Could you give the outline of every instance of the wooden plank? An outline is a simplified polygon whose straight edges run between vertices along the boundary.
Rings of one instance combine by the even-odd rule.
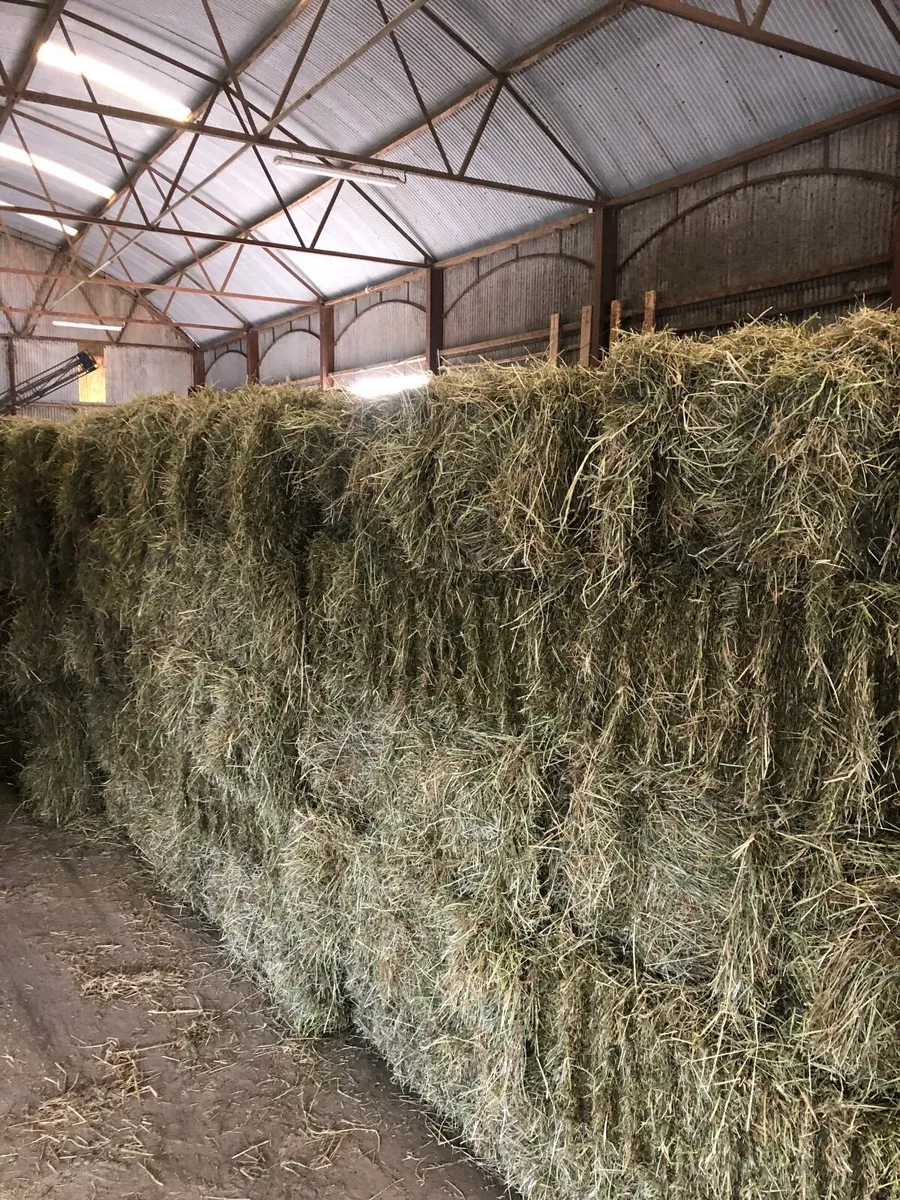
[[[592,323],[590,337],[590,361],[595,363],[599,360],[601,353],[609,347],[610,328],[607,318],[612,300],[616,297],[618,252],[618,210],[605,204],[595,211],[593,232],[594,262],[592,281]]]
[[[616,299],[611,302],[610,309],[609,332],[609,343],[610,349],[618,340],[621,332],[622,310],[622,304],[620,300]]]
[[[205,352],[199,348],[192,351],[193,369],[193,387],[200,388],[205,385],[206,379]]]
[[[548,354],[548,358],[551,363],[556,363],[559,361],[560,349],[560,313],[552,313],[550,320]]]
[[[892,309],[900,311],[900,202],[895,209],[892,245],[892,259],[890,304]]]
[[[656,327],[657,295],[656,290],[647,290],[644,295],[644,311],[642,329],[643,334],[650,333],[654,331]]]
[[[319,386],[323,390],[333,387],[334,365],[334,310],[332,306],[324,305],[319,308],[319,339],[320,359]]]
[[[12,334],[6,340],[6,356],[7,360],[8,390],[12,394],[14,411],[17,398],[17,386],[14,341]]]
[[[434,374],[440,370],[443,344],[444,296],[444,274],[440,268],[432,266],[427,269],[425,275],[425,291],[426,295],[425,314],[425,335],[426,369]]]
[[[586,305],[582,307],[578,364],[583,367],[591,366],[592,356],[592,334],[594,305]]]
[[[259,383],[259,364],[260,360],[259,345],[259,332],[255,329],[250,329],[247,334],[247,373],[248,383]]]

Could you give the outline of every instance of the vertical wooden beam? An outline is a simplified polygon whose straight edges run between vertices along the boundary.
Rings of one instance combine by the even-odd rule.
[[[260,362],[259,345],[259,331],[256,329],[250,329],[247,334],[247,375],[249,383],[259,383],[259,366]]]
[[[426,308],[425,335],[425,347],[426,369],[433,373],[439,372],[441,364],[441,351],[443,347],[444,293],[444,271],[436,267],[428,267],[425,273]]]
[[[193,386],[196,388],[201,388],[205,385],[206,377],[205,354],[203,349],[198,348],[193,351],[192,357],[193,359]]]
[[[17,385],[14,341],[11,335],[6,340],[6,349],[8,380],[8,387],[12,397],[12,410],[14,413],[17,400]]]
[[[655,290],[647,290],[644,295],[644,312],[642,330],[643,333],[649,333],[654,331],[656,327],[656,318],[657,294]]]
[[[593,315],[591,331],[591,362],[597,362],[602,352],[609,348],[610,330],[609,321],[610,307],[616,296],[618,252],[618,210],[607,205],[601,205],[595,209],[593,220],[593,239],[594,261],[592,281],[592,303]]]
[[[319,310],[320,388],[324,390],[333,387],[334,357],[334,307],[327,305],[322,305]]]
[[[622,308],[622,304],[620,300],[613,300],[610,306],[609,329],[609,347],[611,348],[618,341],[621,330]]]
[[[594,320],[594,305],[586,305],[582,307],[578,365],[585,367],[590,366],[592,361],[592,351]]]
[[[558,312],[552,314],[550,318],[548,355],[549,361],[554,364],[558,363],[560,352],[560,315]]]
[[[892,263],[890,307],[895,310],[900,310],[900,201],[895,208],[892,247]]]

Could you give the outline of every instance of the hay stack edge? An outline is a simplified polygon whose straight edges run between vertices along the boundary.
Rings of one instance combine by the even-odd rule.
[[[141,400],[59,426],[17,419],[0,421],[0,642],[4,752],[34,813],[60,823],[96,812],[126,831],[172,891],[207,914],[302,1035],[356,1027],[487,1163],[529,1197],[628,1200],[898,1200],[900,1177],[900,315],[863,310],[830,327],[753,325],[703,341],[656,335],[625,338],[598,369],[490,368],[438,377],[425,393],[378,406],[289,386]]]

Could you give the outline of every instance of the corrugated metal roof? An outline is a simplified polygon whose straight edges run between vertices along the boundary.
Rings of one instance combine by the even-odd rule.
[[[516,77],[516,86],[607,195],[618,195],[887,94],[879,84],[636,6],[560,49]],[[278,298],[265,301],[158,293],[153,298],[199,342],[218,336],[198,326],[236,326],[268,320],[320,294],[332,296],[381,282],[398,272],[394,265],[279,251],[245,250],[229,277],[235,251],[214,238],[261,222],[258,237],[289,244],[312,237],[334,185],[302,199],[319,182],[272,167],[273,151],[260,151],[279,196],[249,149],[239,154],[236,143],[201,138],[183,165],[191,140],[183,134],[158,160],[158,177],[145,173],[134,188],[145,212],[155,221],[172,180],[181,174],[174,212],[160,221],[211,235],[193,242],[163,234],[113,234],[110,273],[161,282],[188,267],[183,283],[203,289],[228,279],[229,291]],[[418,247],[439,258],[539,225],[571,211],[561,203],[411,177],[403,188],[371,195],[409,239],[346,185],[320,241],[323,248],[415,261]],[[64,20],[74,46],[195,108],[225,69],[201,0],[82,0]],[[419,105],[391,42],[384,39],[281,123],[286,134],[353,153],[372,153],[421,123]],[[433,10],[497,67],[598,9],[598,1],[433,0]],[[587,195],[587,184],[506,93],[498,101],[468,173],[574,195]],[[765,28],[900,73],[900,50],[871,4],[848,5],[837,0],[771,0]],[[32,152],[65,162],[114,189],[122,186],[122,171],[96,115],[22,104],[20,126]],[[484,67],[419,11],[399,26],[396,34],[422,95],[432,112],[451,103],[487,78]],[[332,0],[288,101],[301,95],[384,24],[372,0]],[[271,113],[318,6],[314,0],[242,75],[243,95],[265,114]],[[213,0],[213,11],[231,61],[238,61],[295,6],[285,0]],[[452,166],[458,169],[487,102],[484,92],[437,125],[439,138]],[[6,66],[19,64],[41,13],[2,1],[2,55]],[[128,165],[161,147],[169,135],[158,127],[112,119],[108,125]],[[32,169],[0,160],[0,199],[44,207],[44,193]],[[444,162],[427,129],[384,157],[443,169]],[[33,88],[85,99],[83,81],[38,64]],[[74,211],[99,210],[101,202],[65,181],[44,180],[53,201]],[[80,252],[91,262],[109,259],[108,231],[94,226],[83,238]],[[210,123],[236,130],[248,118],[220,96],[209,116]],[[12,215],[10,227],[54,245],[56,235]],[[124,220],[142,219],[137,200],[124,196],[113,211]],[[698,6],[734,18],[734,0],[691,0]],[[128,99],[97,85],[98,100],[128,106]],[[384,0],[389,18],[402,12],[402,0]],[[16,131],[8,126],[1,140],[16,144]],[[160,62],[151,52],[165,54],[183,65]],[[192,264],[193,254],[210,255],[202,267]],[[898,0],[884,1],[900,21]],[[292,206],[290,220],[281,211],[281,200]]]

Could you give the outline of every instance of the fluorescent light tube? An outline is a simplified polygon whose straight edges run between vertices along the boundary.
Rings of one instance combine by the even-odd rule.
[[[188,121],[192,111],[184,105],[122,71],[87,55],[72,52],[60,44],[47,42],[40,47],[37,59],[44,64],[90,80],[126,97],[142,109],[182,122]]]
[[[280,154],[275,156],[273,161],[278,166],[328,178],[344,179],[371,186],[393,188],[406,182],[406,176],[400,173],[392,174],[377,168],[363,166],[357,167],[334,167],[309,159],[302,159]]]
[[[119,332],[123,329],[122,325],[117,325],[99,324],[60,320],[54,320],[52,323],[54,326],[79,329]]]

